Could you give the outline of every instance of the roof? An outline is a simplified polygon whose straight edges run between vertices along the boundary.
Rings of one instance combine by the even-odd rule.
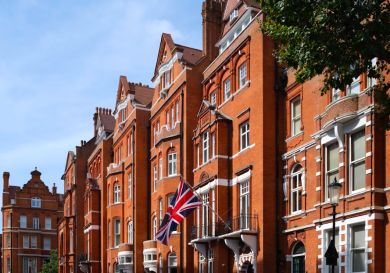
[[[156,63],[154,76],[158,75],[158,69],[163,62],[163,57],[164,51],[166,44],[171,53],[172,53],[176,50],[182,52],[183,54],[181,60],[188,64],[193,65],[195,65],[203,56],[203,51],[201,50],[182,45],[175,43],[174,42],[171,35],[166,33],[163,33],[162,35],[159,49]]]
[[[238,1],[234,0],[228,0],[224,14],[223,19],[225,23],[223,29],[221,38],[226,35],[226,34],[235,24],[242,16],[242,15],[246,13],[247,9],[247,7],[252,7],[256,9],[261,9],[261,8],[260,4],[256,3],[252,0],[242,0]],[[230,22],[230,15],[232,11],[237,8],[238,8],[238,15],[236,19],[232,20],[232,22]]]
[[[152,102],[153,95],[154,93],[154,89],[149,87],[148,85],[142,85],[142,83],[136,84],[138,83],[135,83],[129,82],[129,86],[130,90],[135,92],[135,100],[141,104],[146,105],[146,106]]]
[[[198,49],[193,48],[177,44],[174,44],[177,46],[175,47],[179,47],[183,48],[183,52],[182,61],[194,65],[203,57],[203,51]]]
[[[108,132],[113,132],[115,128],[115,117],[111,115],[102,113],[99,113],[98,116],[97,127],[98,129],[101,125],[103,126],[105,131]]]

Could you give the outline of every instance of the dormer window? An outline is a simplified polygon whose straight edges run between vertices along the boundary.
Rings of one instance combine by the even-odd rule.
[[[238,9],[237,8],[233,10],[230,14],[230,21],[231,21],[238,16]]]
[[[163,59],[166,59],[167,57],[168,51],[166,49],[164,53]]]

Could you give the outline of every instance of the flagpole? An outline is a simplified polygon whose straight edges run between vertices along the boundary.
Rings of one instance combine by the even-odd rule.
[[[195,191],[197,190],[194,190],[192,186],[181,176],[181,178],[184,182],[198,198],[203,202],[203,198]],[[230,230],[231,230],[231,229],[227,223],[218,215],[218,212],[217,214],[213,208],[212,208],[207,204],[206,204],[209,209],[214,213],[217,215],[217,216],[226,227]]]

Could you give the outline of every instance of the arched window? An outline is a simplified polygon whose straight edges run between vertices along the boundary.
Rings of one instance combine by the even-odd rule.
[[[133,244],[133,224],[131,220],[128,224],[128,242],[129,244]]]
[[[296,213],[302,210],[302,174],[303,170],[301,164],[296,164],[298,165],[294,166],[291,174],[291,211],[292,213]]]
[[[114,203],[119,203],[120,201],[120,185],[115,185],[114,188]]]
[[[32,197],[31,200],[31,207],[33,207],[40,208],[41,206],[41,199],[38,197]]]
[[[293,256],[292,254],[293,259],[292,266],[292,272],[295,273],[304,273],[305,271],[305,247],[302,242],[298,242],[295,246],[293,250]]]
[[[199,263],[199,273],[203,273],[205,272],[204,267],[205,258],[200,251],[199,253],[198,259]]]
[[[159,254],[159,273],[163,273],[163,259],[162,254]]]
[[[177,273],[177,256],[175,252],[171,252],[168,257],[168,273]]]

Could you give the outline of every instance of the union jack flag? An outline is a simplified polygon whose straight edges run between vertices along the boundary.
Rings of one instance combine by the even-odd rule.
[[[169,242],[169,238],[172,232],[175,231],[179,223],[193,211],[198,207],[202,205],[201,200],[197,197],[186,183],[185,183],[182,178],[173,198],[170,205],[160,226],[160,228],[156,234],[156,238],[164,244],[168,246]]]

